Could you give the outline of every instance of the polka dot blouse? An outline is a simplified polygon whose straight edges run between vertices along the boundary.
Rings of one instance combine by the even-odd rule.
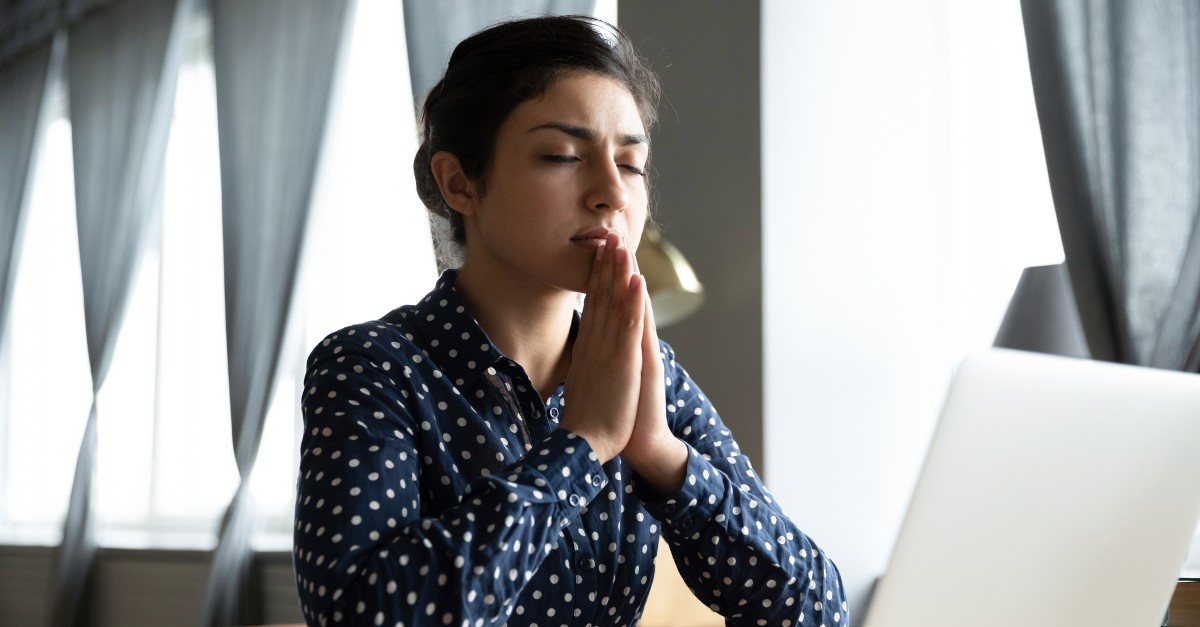
[[[665,534],[676,564],[694,594],[733,625],[849,625],[840,577],[833,563],[785,515],[766,490],[710,403],[663,343],[668,418],[674,433],[690,447],[685,482],[677,494],[659,496],[618,457],[601,465],[585,440],[557,425],[567,401],[561,387],[544,403],[521,366],[495,349],[454,288],[455,271],[448,271],[419,305],[401,307],[380,320],[348,327],[325,338],[309,357],[303,401],[304,432],[295,517],[294,559],[303,614],[310,625],[598,626],[638,624],[651,581],[659,536]]]

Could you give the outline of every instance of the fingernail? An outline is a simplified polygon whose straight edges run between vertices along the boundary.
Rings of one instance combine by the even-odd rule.
[[[606,240],[600,242],[595,249],[595,260],[600,260],[603,256],[604,251],[606,246]]]

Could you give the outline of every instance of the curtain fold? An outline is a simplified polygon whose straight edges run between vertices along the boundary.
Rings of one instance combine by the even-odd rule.
[[[1028,54],[1049,177],[1070,275],[1090,351],[1095,358],[1155,367],[1191,371],[1200,371],[1200,232],[1196,229],[1200,201],[1200,6],[1190,0],[1148,0],[1140,3],[1111,0],[1021,0]]]
[[[2,341],[10,307],[10,294],[20,240],[21,225],[26,203],[35,144],[41,127],[41,116],[51,58],[52,44],[47,41],[0,67],[0,341]]]
[[[0,65],[4,65],[29,50],[45,44],[54,38],[57,31],[66,26],[70,26],[87,17],[89,13],[115,1],[113,0],[0,0]]]
[[[20,0],[18,1],[0,2],[0,66],[7,65],[32,49],[47,45],[54,36],[60,19],[61,0]]]
[[[66,65],[72,128],[76,202],[87,343],[93,386],[93,401],[78,456],[63,537],[55,571],[52,621],[55,626],[87,625],[89,589],[95,554],[92,489],[97,439],[97,408],[95,398],[106,378],[138,262],[161,202],[163,165],[180,59],[183,12],[180,2],[160,0],[122,0],[89,14],[69,28]]]
[[[242,593],[249,586],[252,557],[250,542],[256,519],[248,485],[278,374],[280,355],[289,322],[300,254],[308,219],[313,186],[349,4],[348,0],[310,0],[287,2],[264,0],[211,0],[222,185],[225,298],[233,446],[241,483],[224,516],[205,594],[202,621],[206,625],[246,624],[261,620],[251,597]]]

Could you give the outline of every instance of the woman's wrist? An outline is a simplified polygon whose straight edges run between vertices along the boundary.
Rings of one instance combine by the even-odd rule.
[[[612,438],[607,437],[602,433],[560,425],[560,428],[565,429],[587,442],[589,446],[601,464],[606,463],[619,454],[620,450],[611,445]]]
[[[631,446],[621,453],[622,458],[631,465],[638,475],[658,493],[664,496],[675,494],[682,486],[685,478],[689,452],[686,444],[672,435],[667,435],[654,446],[633,451]]]

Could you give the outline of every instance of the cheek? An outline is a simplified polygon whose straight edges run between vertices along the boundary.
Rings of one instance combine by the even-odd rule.
[[[644,207],[640,209],[631,211],[626,213],[627,224],[626,232],[630,242],[634,244],[640,244],[642,234],[645,228],[647,220],[647,214]]]
[[[644,229],[644,221],[632,227],[629,232],[630,241],[635,243],[634,253],[636,253],[642,242],[641,240]]]
[[[637,193],[636,199],[632,199],[629,210],[627,212],[627,217],[631,226],[637,228],[639,233],[646,222],[648,218],[648,195],[644,188]]]

